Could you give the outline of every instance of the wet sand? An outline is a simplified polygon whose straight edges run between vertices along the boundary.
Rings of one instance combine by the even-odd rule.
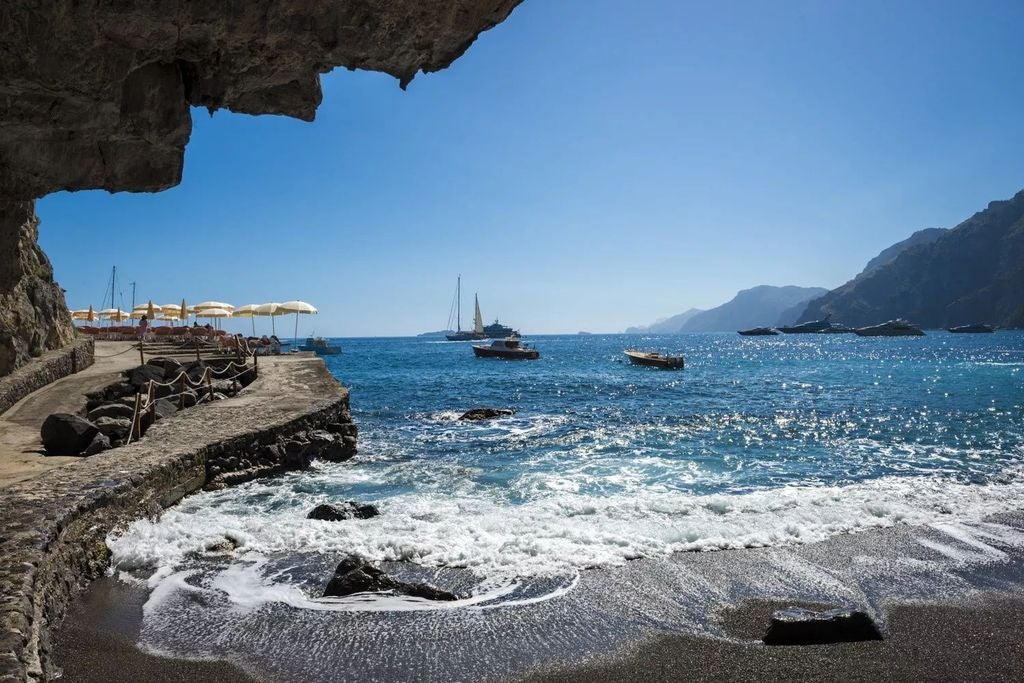
[[[226,683],[261,683],[258,679],[232,663],[220,661],[188,660],[169,658],[143,652],[135,645],[142,617],[142,608],[147,596],[146,590],[131,587],[112,578],[103,578],[96,581],[77,603],[57,634],[58,648],[54,660],[64,673],[61,680],[76,683],[110,683],[118,681],[130,681],[134,683],[194,683],[202,681],[214,681]]]
[[[724,612],[720,622],[734,640],[667,634],[649,639],[622,650],[565,666],[549,666],[517,678],[534,683],[572,681],[836,680],[853,681],[905,680],[994,681],[1020,680],[1024,673],[1024,640],[1020,636],[1020,624],[1024,622],[1024,598],[989,597],[955,604],[898,606],[888,611],[886,640],[799,647],[768,647],[758,642],[773,610],[793,603],[750,600]],[[107,578],[97,581],[58,635],[59,645],[55,660],[65,671],[63,680],[85,683],[120,681],[163,683],[218,681],[229,683],[264,683],[273,679],[258,678],[231,662],[173,659],[143,652],[134,645],[146,592]],[[415,671],[408,671],[408,680],[415,680]],[[452,672],[452,680],[461,680],[458,672]]]
[[[759,681],[782,680],[854,681],[1010,681],[1024,678],[1024,641],[1020,636],[1020,624],[1024,622],[1024,598],[1000,598],[953,605],[900,606],[888,611],[889,630],[885,640],[796,647],[771,647],[752,641],[761,637],[772,611],[786,604],[751,601],[731,611],[727,628],[739,637],[752,640],[744,643],[688,636],[667,635],[644,642],[628,651],[580,665],[538,672],[524,679],[534,683],[572,681]]]

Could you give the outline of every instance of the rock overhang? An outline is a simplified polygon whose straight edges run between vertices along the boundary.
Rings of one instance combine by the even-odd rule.
[[[442,70],[463,54],[481,33],[504,21],[521,0],[11,0],[0,5],[0,200],[30,200],[58,190],[161,191],[181,182],[184,150],[191,132],[191,106],[250,114],[279,114],[312,121],[321,100],[320,75],[337,67],[378,71],[393,75],[404,88],[417,73]]]

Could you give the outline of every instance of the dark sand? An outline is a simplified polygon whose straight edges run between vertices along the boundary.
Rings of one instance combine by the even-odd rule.
[[[646,642],[628,652],[608,656],[607,660],[540,672],[525,679],[534,682],[583,681],[767,681],[775,680],[860,681],[1024,681],[1024,640],[1021,636],[1021,626],[1024,622],[1024,598],[991,598],[969,604],[902,606],[890,610],[886,640],[797,647],[769,647],[756,642],[746,643],[668,635]],[[730,611],[723,621],[728,631],[738,638],[754,640],[762,637],[771,612],[785,604],[750,601]]]
[[[70,683],[111,683],[115,682],[150,683],[198,683],[208,681],[223,683],[258,683],[258,679],[229,662],[181,660],[152,655],[139,650],[135,644],[142,616],[142,607],[147,596],[145,591],[131,588],[111,578],[104,578],[95,582],[76,604],[57,634],[57,645],[54,661],[64,672],[61,680]]]
[[[961,604],[900,606],[888,611],[888,630],[885,641],[794,647],[769,647],[758,643],[773,610],[793,603],[747,601],[722,613],[720,622],[735,641],[679,635],[658,636],[621,652],[609,652],[606,656],[581,664],[547,668],[525,677],[529,681],[692,681],[715,680],[744,681],[780,680],[909,681],[1024,681],[1024,639],[1020,636],[1024,617],[1024,598],[994,597]],[[134,646],[146,592],[103,578],[83,597],[59,634],[55,662],[64,669],[64,680],[83,683],[123,681],[162,683],[213,681],[229,683],[251,683],[260,681],[230,662],[181,660],[151,655]],[[415,672],[410,671],[408,680],[415,680]]]

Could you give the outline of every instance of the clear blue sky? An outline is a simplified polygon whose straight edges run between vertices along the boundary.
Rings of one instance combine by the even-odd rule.
[[[323,78],[324,100],[315,123],[196,110],[182,185],[159,195],[64,193],[40,201],[41,238],[72,307],[98,306],[113,263],[144,301],[220,299],[237,305],[301,297],[322,310],[299,331],[344,336],[411,334],[444,327],[458,272],[468,293],[479,291],[483,312],[530,333],[618,330],[690,308],[717,306],[740,289],[764,283],[835,287],[856,273],[879,250],[923,227],[948,227],[1024,187],[1023,1],[724,2],[588,0],[526,0],[505,23],[485,34],[448,71],[419,76],[404,93],[390,76],[339,70]]]

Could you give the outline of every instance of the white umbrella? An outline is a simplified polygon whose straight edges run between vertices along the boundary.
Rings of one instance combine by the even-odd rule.
[[[260,307],[255,304],[249,304],[240,307],[233,311],[233,317],[248,317],[251,319],[252,325],[253,336],[255,336],[255,316],[257,315],[256,310]]]
[[[278,310],[282,313],[295,313],[295,334],[294,339],[297,344],[297,332],[298,318],[299,314],[317,314],[318,310],[312,305],[302,301],[295,300],[282,303]]]
[[[213,301],[206,301],[194,305],[192,308],[197,312],[210,309],[222,309],[229,312],[234,310],[234,306],[228,303]]]
[[[275,317],[281,313],[281,303],[271,302],[258,305],[254,310],[254,314],[261,316],[270,316],[272,320],[272,334],[276,335],[276,331],[274,321]]]

